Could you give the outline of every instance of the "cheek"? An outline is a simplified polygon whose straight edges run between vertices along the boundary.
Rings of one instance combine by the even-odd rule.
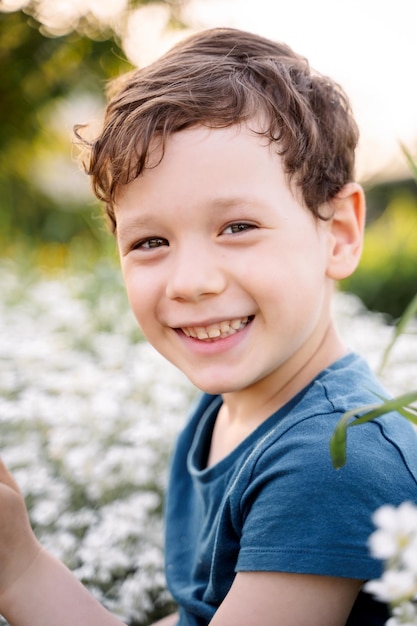
[[[136,319],[143,330],[147,324],[149,319],[154,318],[153,313],[155,305],[155,295],[153,292],[155,288],[151,281],[147,280],[146,274],[140,274],[130,271],[126,271],[123,273],[127,295],[131,309]]]

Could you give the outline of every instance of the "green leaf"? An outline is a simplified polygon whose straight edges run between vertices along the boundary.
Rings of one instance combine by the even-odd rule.
[[[347,428],[348,428],[350,420],[357,417],[361,413],[367,412],[380,406],[380,404],[373,404],[371,405],[367,405],[353,409],[344,413],[336,425],[330,441],[330,452],[334,468],[338,469],[345,465],[346,461]]]
[[[407,148],[406,148],[404,144],[400,143],[401,147],[402,150],[406,158],[408,164],[412,172],[414,177],[417,182],[417,165]]]
[[[338,470],[346,464],[346,451],[347,427],[343,427],[338,428],[336,427],[330,440],[330,453],[332,461],[333,467]]]
[[[333,466],[337,469],[342,467],[346,462],[347,428],[351,426],[359,425],[377,418],[389,412],[394,411],[417,426],[417,408],[410,405],[417,400],[417,391],[412,391],[391,399],[387,399],[377,395],[382,400],[381,404],[375,404],[357,408],[346,412],[337,423],[330,441],[330,450]],[[393,337],[384,352],[379,372],[383,370],[387,362],[392,349],[398,339],[405,331],[409,323],[417,315],[417,294],[416,294],[395,326]],[[401,147],[410,168],[417,182],[417,165],[406,147],[401,143]]]
[[[408,325],[411,321],[417,314],[417,293],[413,298],[409,304],[401,317],[395,326],[393,336],[390,342],[384,351],[383,355],[379,369],[379,375],[385,367],[387,363],[390,354],[395,344],[398,339],[405,331]]]
[[[347,433],[347,428],[351,426],[356,426],[367,422],[377,418],[389,412],[396,411],[405,418],[417,425],[417,408],[410,405],[417,400],[417,390],[415,390],[390,399],[383,399],[383,402],[378,404],[372,404],[356,408],[349,411],[345,412],[336,425],[330,441],[330,452],[333,465],[335,469],[339,469],[345,465],[346,461]]]

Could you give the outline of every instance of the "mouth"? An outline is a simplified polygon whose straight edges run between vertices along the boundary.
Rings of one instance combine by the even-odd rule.
[[[255,318],[252,314],[251,316],[247,316],[223,321],[206,326],[187,327],[183,327],[179,329],[188,337],[202,341],[213,341],[231,336],[241,331]]]

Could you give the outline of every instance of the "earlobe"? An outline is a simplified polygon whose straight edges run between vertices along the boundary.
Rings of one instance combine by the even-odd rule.
[[[353,273],[359,262],[362,250],[366,210],[365,199],[363,189],[359,184],[352,182],[345,185],[340,191],[329,203],[332,210],[332,217],[330,221],[329,242],[329,251],[327,271],[327,276],[335,280],[340,280],[347,277]]]

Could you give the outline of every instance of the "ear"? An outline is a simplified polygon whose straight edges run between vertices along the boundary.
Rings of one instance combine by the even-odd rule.
[[[362,250],[366,211],[365,196],[362,188],[358,183],[350,182],[343,187],[329,203],[332,213],[329,231],[329,249],[327,271],[327,276],[335,280],[340,280],[347,277],[353,273],[359,262]]]

